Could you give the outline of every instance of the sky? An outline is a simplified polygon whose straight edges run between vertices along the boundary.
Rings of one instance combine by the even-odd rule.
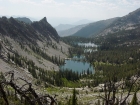
[[[86,19],[93,21],[95,21],[107,19],[115,17],[120,17],[125,15],[139,8],[140,8],[140,0],[0,0],[0,16],[13,16],[22,17],[24,16],[29,17],[33,20],[38,20],[44,17],[46,17],[48,21],[50,21],[53,25],[64,24],[71,24],[79,20]]]

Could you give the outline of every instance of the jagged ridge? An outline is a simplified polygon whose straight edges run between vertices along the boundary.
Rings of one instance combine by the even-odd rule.
[[[52,40],[49,38],[52,38],[56,40],[59,40],[59,37],[55,29],[46,21],[46,17],[41,20],[38,22],[33,22],[31,25],[29,24],[24,23],[14,19],[15,18],[10,17],[12,18],[7,19],[6,17],[2,17],[1,19],[0,17],[0,31],[1,35],[6,35],[11,37],[17,40],[28,41],[33,43],[37,41],[35,40],[41,40],[41,35],[45,37],[48,40]]]

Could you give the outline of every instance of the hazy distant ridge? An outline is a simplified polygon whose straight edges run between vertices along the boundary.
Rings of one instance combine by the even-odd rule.
[[[82,24],[84,25],[79,25],[66,30],[58,31],[58,33],[61,37],[66,36],[67,36],[71,35],[75,33],[87,25],[89,24]]]
[[[114,21],[118,18],[111,18],[113,19],[102,20],[97,22],[91,23],[88,25],[84,27],[72,35],[75,36],[86,37],[90,37],[94,35],[96,35],[103,30]]]
[[[54,28],[58,31],[66,30],[71,28],[74,27],[75,27],[75,25],[67,24],[61,24],[57,26]]]
[[[28,18],[24,17],[19,17],[14,19],[16,19],[16,20],[20,21],[30,24],[33,22]]]

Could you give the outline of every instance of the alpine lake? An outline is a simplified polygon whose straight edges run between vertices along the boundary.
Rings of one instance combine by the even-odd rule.
[[[60,70],[71,70],[75,72],[77,72],[83,74],[92,73],[93,74],[94,73],[94,69],[93,65],[92,65],[88,62],[86,62],[86,60],[85,56],[81,55],[82,56],[74,56],[71,58],[65,58],[65,64],[60,66]],[[96,45],[93,43],[89,43],[91,42],[87,43],[78,43],[78,45],[83,47],[84,48],[84,52],[90,52],[97,51],[97,45]]]

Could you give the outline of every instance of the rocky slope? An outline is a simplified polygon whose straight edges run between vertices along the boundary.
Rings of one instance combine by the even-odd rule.
[[[98,36],[101,36],[102,34],[102,36],[118,32],[124,30],[131,30],[137,28],[135,26],[138,24],[140,24],[140,8],[132,12],[125,16],[121,17],[115,21],[110,25],[107,27],[106,28],[106,29],[99,33]]]
[[[55,58],[55,60],[63,61],[63,59],[67,56],[68,52],[68,48],[69,46],[59,40],[59,36],[54,28],[48,23],[46,18],[43,18],[42,20],[28,24],[25,23],[17,20],[11,17],[11,18],[2,17],[1,19],[0,17],[0,71],[4,72],[12,70],[16,70],[18,72],[24,72],[17,75],[22,76],[24,75],[24,77],[28,76],[30,78],[33,76],[29,73],[28,68],[29,67],[28,62],[34,62],[32,63],[36,66],[35,67],[41,68],[45,70],[59,70],[59,68],[58,66],[60,62],[56,62],[53,58]]]

